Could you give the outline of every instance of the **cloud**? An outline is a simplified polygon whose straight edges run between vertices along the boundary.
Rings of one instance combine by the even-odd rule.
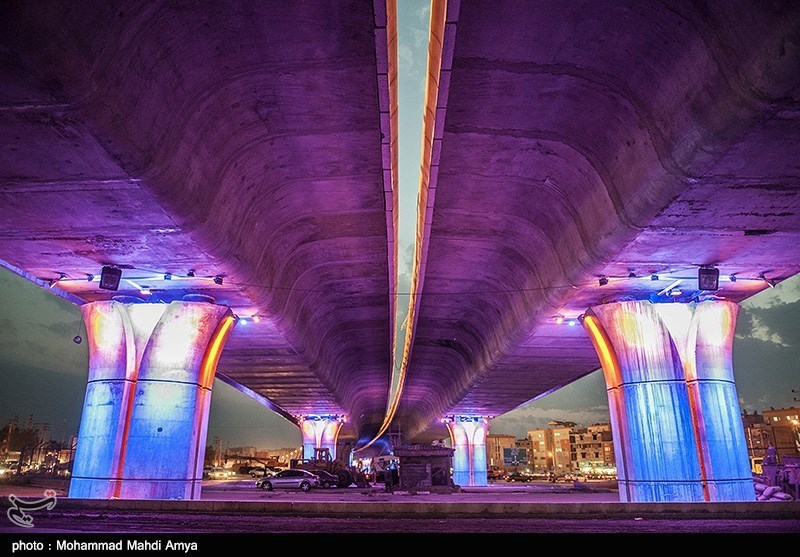
[[[733,352],[733,366],[737,389],[742,406],[750,410],[762,410],[771,406],[778,407],[793,405],[791,389],[800,387],[797,363],[800,359],[800,346],[779,344],[751,336],[745,336],[736,340]]]
[[[603,373],[596,371],[585,376],[548,395],[523,405],[514,410],[493,419],[489,429],[494,433],[512,434],[520,438],[524,438],[528,430],[544,427],[551,421],[570,421],[583,425],[610,421]]]
[[[411,48],[407,45],[403,44],[398,44],[398,57],[399,67],[400,71],[411,71],[414,67],[414,56]]]
[[[418,19],[419,17],[419,22],[428,25],[430,20],[430,2],[424,2],[422,6],[418,9],[417,14]]]
[[[783,346],[789,346],[778,332],[773,331],[770,327],[764,324],[761,318],[757,315],[751,315],[749,322],[749,330],[745,334],[737,333],[737,339],[743,339],[749,337]]]
[[[414,29],[412,30],[414,45],[417,51],[422,51],[423,48],[427,46],[428,38],[429,40],[429,31],[421,29]]]
[[[765,309],[783,305],[792,304],[800,301],[800,274],[792,277],[780,283],[774,288],[765,290],[745,301],[741,304],[743,309],[751,310],[754,309]]]
[[[0,344],[3,348],[2,359],[25,366],[29,366],[61,373],[73,374],[84,378],[88,367],[88,348],[86,343],[76,344],[72,340],[77,334],[86,340],[85,328],[78,312],[54,312],[50,315],[33,313],[29,314],[30,322],[16,319],[0,319]]]
[[[405,268],[410,270],[413,266],[415,246],[414,244],[407,244],[401,248],[401,253],[400,255],[402,264]]]
[[[524,438],[529,430],[544,427],[551,421],[570,421],[582,425],[610,422],[608,406],[599,406],[580,408],[547,409],[534,406],[527,407],[494,419],[489,426],[492,433],[503,433],[515,435],[519,438]]]
[[[0,319],[0,331],[2,331],[4,337],[15,337],[18,333],[18,323],[16,319],[7,318],[5,319]]]
[[[798,331],[800,327],[800,298],[795,296],[800,282],[794,278],[786,281],[774,289],[762,292],[742,304],[737,324],[736,333],[737,340],[751,338],[760,340],[781,346],[788,346],[797,345]]]
[[[403,2],[398,7],[398,14],[400,21],[398,28],[398,56],[401,73],[405,73],[400,80],[411,79],[416,84],[416,75],[421,74],[424,78],[427,61],[427,47],[429,35],[430,11],[430,2],[421,2],[419,6],[415,8],[410,2]]]

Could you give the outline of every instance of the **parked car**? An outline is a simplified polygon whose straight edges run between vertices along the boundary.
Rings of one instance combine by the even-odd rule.
[[[255,478],[259,478],[269,476],[273,473],[263,467],[253,467],[248,471],[249,475]]]
[[[271,491],[276,488],[283,489],[299,489],[304,492],[308,492],[314,487],[320,487],[320,477],[305,470],[297,469],[280,471],[272,477],[262,478],[256,481],[256,487],[267,491]]]
[[[208,473],[208,477],[212,479],[226,479],[234,477],[237,473],[232,470],[230,470],[220,467],[213,467]]]
[[[487,470],[487,479],[491,481],[497,480],[503,478],[503,474],[501,470],[497,467],[492,467]]]
[[[274,476],[275,474],[279,472],[284,469],[271,466],[261,466],[259,467],[253,467],[250,471],[250,475],[253,477],[258,478]]]

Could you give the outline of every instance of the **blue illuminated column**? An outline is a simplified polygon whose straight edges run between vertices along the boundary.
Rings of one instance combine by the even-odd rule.
[[[143,349],[163,311],[163,307],[150,304],[124,304],[116,302],[97,302],[80,306],[88,334],[89,360],[88,381],[70,487],[70,497],[89,498],[109,498],[118,496],[133,390]]]
[[[336,458],[336,445],[339,432],[345,420],[344,416],[332,415],[323,416],[319,415],[311,415],[303,417],[301,424],[303,451],[303,459],[313,459],[315,456],[315,448],[328,448],[332,460]]]
[[[690,330],[685,369],[691,404],[695,416],[701,462],[707,493],[707,501],[746,501],[755,499],[750,464],[733,372],[732,352],[735,324],[739,306],[730,302],[715,301],[696,304]],[[690,356],[693,347],[695,357]]]
[[[454,452],[453,459],[453,480],[455,484],[462,486],[484,486],[488,485],[487,472],[486,437],[489,425],[489,419],[485,417],[465,416],[452,416],[444,419],[449,431]]]
[[[112,300],[82,305],[90,346],[90,372],[70,490],[70,497],[107,498],[111,497],[152,499],[159,498],[187,499],[199,497],[211,387],[220,353],[234,322],[229,308],[201,302],[173,302],[169,304],[124,304]]]
[[[730,359],[733,331],[737,307],[729,302],[704,302],[696,304],[653,304],[644,300],[598,305],[587,311],[583,323],[593,342],[601,362],[607,386],[620,490],[621,501],[713,501],[754,500],[754,494]]]

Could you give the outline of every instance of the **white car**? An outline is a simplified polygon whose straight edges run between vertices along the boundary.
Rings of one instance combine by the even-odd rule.
[[[234,477],[236,475],[234,471],[219,467],[215,467],[210,470],[208,474],[211,479],[226,479]]]

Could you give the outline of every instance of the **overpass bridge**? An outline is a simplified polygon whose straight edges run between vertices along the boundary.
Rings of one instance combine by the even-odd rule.
[[[642,495],[666,469],[685,468],[671,480],[702,477],[705,492],[717,465],[718,478],[750,474],[739,453],[739,473],[729,469],[731,455],[716,455],[704,438],[741,445],[741,426],[730,361],[736,303],[800,271],[800,111],[800,57],[797,40],[800,18],[797,4],[741,2],[712,4],[611,2],[457,2],[433,2],[416,249],[409,324],[403,361],[404,385],[392,421],[410,438],[442,437],[442,416],[474,462],[461,462],[463,482],[482,482],[485,452],[472,453],[473,444],[481,445],[488,420],[604,366],[621,477],[630,467],[632,498]],[[653,443],[692,444],[696,437],[701,455],[670,460],[646,454]],[[697,279],[702,268],[720,276],[718,289],[702,290]],[[667,405],[667,415],[646,416],[646,409]],[[729,415],[719,416],[705,405],[717,408],[723,401]]]
[[[215,374],[303,427],[305,447],[334,446],[340,430],[363,445],[393,427],[409,442],[452,437],[458,483],[485,483],[483,437],[492,418],[604,366],[625,500],[719,500],[748,498],[730,354],[736,303],[800,271],[800,124],[800,8],[786,3],[738,2],[707,6],[682,3],[558,3],[433,1],[432,8],[415,265],[399,389],[390,396],[396,306],[397,162],[396,26],[394,2],[309,2],[210,5],[172,2],[40,3],[7,2],[0,13],[0,134],[8,147],[0,155],[0,261],[81,305],[89,336],[91,360],[73,497],[197,498],[211,381]],[[123,270],[117,291],[98,288],[103,265]],[[718,288],[700,289],[699,271],[720,277]]]
[[[149,477],[132,462],[152,458],[154,441],[162,449],[191,437],[183,452],[192,465],[178,473],[198,489],[203,454],[207,403],[195,391],[209,393],[214,339],[225,340],[221,324],[234,315],[238,320],[219,360],[219,376],[305,428],[308,443],[333,442],[344,418],[349,436],[371,438],[383,419],[388,399],[394,329],[396,269],[396,31],[393,2],[258,2],[254,3],[126,2],[7,2],[0,9],[0,137],[0,260],[84,305],[92,357],[90,380],[81,432],[82,446],[97,445],[94,468],[75,472],[90,477]],[[147,377],[154,382],[182,381],[189,391],[164,397],[180,397],[189,425],[148,432],[149,426],[173,412],[158,400],[140,402],[160,409],[137,426],[137,416],[127,416],[128,386]],[[158,338],[168,351],[179,342],[193,362],[158,361]],[[99,289],[103,265],[123,270],[118,291]],[[120,483],[88,480],[85,494],[126,494]],[[157,302],[162,315],[140,315],[151,311],[131,301]],[[231,313],[207,314],[191,304],[230,309]],[[150,332],[173,321],[187,321],[173,330]],[[118,413],[106,416],[101,407],[109,398]],[[152,496],[148,486],[127,496]],[[208,330],[190,339],[200,324]],[[185,374],[171,368],[189,366]]]

